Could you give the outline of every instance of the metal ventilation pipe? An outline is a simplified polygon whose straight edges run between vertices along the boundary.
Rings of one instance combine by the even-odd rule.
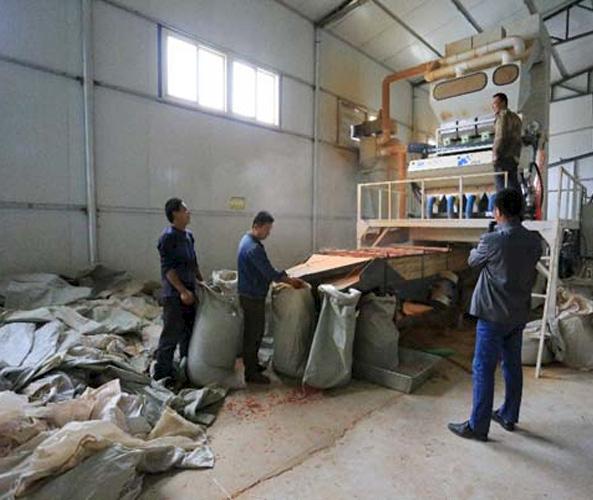
[[[424,79],[428,82],[430,82],[444,78],[455,77],[461,77],[466,71],[474,70],[490,66],[494,64],[507,64],[516,59],[518,59],[505,50],[500,51],[488,54],[469,60],[452,65],[446,66],[429,72],[424,75]]]
[[[462,53],[453,55],[439,60],[440,66],[446,66],[472,59],[488,54],[504,50],[513,49],[513,55],[517,58],[522,56],[526,49],[524,40],[520,37],[514,36],[502,39],[479,47]]]

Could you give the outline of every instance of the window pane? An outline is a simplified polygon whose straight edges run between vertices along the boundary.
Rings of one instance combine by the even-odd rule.
[[[233,75],[232,104],[233,112],[246,117],[255,117],[256,109],[255,101],[256,79],[256,70],[250,66],[237,62],[233,62]]]
[[[201,105],[219,110],[225,110],[225,59],[222,55],[201,47],[198,52],[199,61],[198,66],[198,88],[199,104]]]
[[[258,70],[257,75],[257,120],[260,121],[271,124],[277,124],[277,77],[270,73],[262,70]]]
[[[197,47],[192,44],[171,36],[167,36],[167,93],[172,96],[193,101],[197,101]]]

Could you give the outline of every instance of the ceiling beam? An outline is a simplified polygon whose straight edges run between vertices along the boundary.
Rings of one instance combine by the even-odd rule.
[[[593,35],[593,30],[591,30],[586,32],[580,33],[577,35],[567,37],[569,38],[561,39],[552,43],[553,46],[556,46],[560,45],[592,35]]]
[[[470,23],[477,33],[482,33],[483,29],[461,2],[460,0],[450,0],[454,5],[460,12],[466,20]]]
[[[347,0],[342,2],[339,6],[334,9],[317,21],[316,22],[317,26],[324,28],[338,21],[343,18],[351,12],[368,2],[370,0]]]
[[[577,4],[578,4],[583,0],[567,0],[561,4],[542,13],[542,17],[544,21],[556,16],[566,11]]]
[[[557,50],[550,43],[550,52],[555,64],[559,71],[561,76],[564,78],[568,76],[568,72]],[[524,0],[524,4],[527,8],[530,14],[539,14],[537,7],[533,0]]]
[[[555,82],[552,82],[552,86],[555,86],[563,84],[568,81],[572,79],[582,75],[590,72],[593,71],[593,66],[589,66],[589,67],[583,69],[579,71],[572,74],[569,74],[565,77]]]
[[[399,24],[422,44],[440,58],[444,57],[440,52],[425,39],[402,20],[388,8],[379,0],[371,0],[374,4],[382,10],[388,16]]]

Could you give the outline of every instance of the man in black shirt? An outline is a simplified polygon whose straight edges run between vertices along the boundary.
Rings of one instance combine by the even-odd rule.
[[[179,343],[181,358],[186,357],[193,327],[196,311],[196,280],[203,281],[199,268],[194,247],[195,242],[192,232],[186,229],[191,219],[191,214],[184,202],[178,198],[172,198],[165,204],[165,212],[170,224],[162,233],[158,242],[161,267],[161,277],[163,288],[163,330],[160,337],[156,357],[156,363],[154,369],[154,380],[160,380],[173,376],[173,360],[175,349]]]

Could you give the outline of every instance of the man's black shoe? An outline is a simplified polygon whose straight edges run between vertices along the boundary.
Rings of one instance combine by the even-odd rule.
[[[501,425],[504,429],[512,433],[515,429],[515,424],[511,422],[506,422],[498,412],[498,410],[492,412],[492,420],[496,422]]]
[[[488,441],[487,435],[483,435],[475,433],[471,428],[468,421],[461,423],[448,423],[448,429],[455,434],[463,438],[476,440],[481,441]]]
[[[244,376],[247,383],[261,384],[266,385],[270,384],[270,379],[266,376],[258,372]]]

